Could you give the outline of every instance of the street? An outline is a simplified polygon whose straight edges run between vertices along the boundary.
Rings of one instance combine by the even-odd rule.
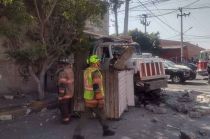
[[[194,80],[189,80],[189,81],[187,80],[183,85],[175,84],[171,84],[171,82],[169,82],[168,87],[171,90],[185,90],[187,89],[196,91],[204,93],[210,93],[210,86],[208,85],[207,84],[208,80],[207,82],[207,77],[205,77],[197,75],[196,79]]]
[[[149,110],[143,107],[137,107],[129,108],[129,111],[124,113],[121,119],[117,121],[110,120],[109,123],[112,130],[116,131],[116,135],[112,137],[105,137],[108,139],[179,139],[180,131],[189,132],[194,134],[196,138],[205,139],[210,139],[210,115],[206,115],[199,118],[191,118],[187,115],[173,110],[166,105],[162,103],[162,108],[166,109],[166,112],[162,113],[156,113]],[[11,121],[0,121],[0,138],[5,139],[71,139],[72,137],[73,131],[78,122],[79,119],[73,118],[69,125],[64,125],[60,124],[59,120],[59,111],[56,109],[52,110],[43,110],[42,112],[30,115]],[[200,78],[193,81],[188,81],[183,85],[177,85],[169,83],[166,93],[170,90],[175,91],[189,90],[193,90],[201,92],[208,93],[210,89],[209,85],[206,84],[207,81]],[[90,119],[84,131],[85,139],[102,139],[102,131],[99,125],[96,120]]]

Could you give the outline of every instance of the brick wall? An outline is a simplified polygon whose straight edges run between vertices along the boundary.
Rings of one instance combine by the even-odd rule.
[[[179,58],[180,56],[181,51],[180,53],[181,50],[178,48],[176,49],[162,49],[160,55],[161,58],[168,59],[177,58],[175,57]]]
[[[200,52],[200,51],[205,49],[195,46],[188,46],[186,47],[187,51],[188,54],[187,57],[189,60],[192,56],[193,57],[197,56]]]

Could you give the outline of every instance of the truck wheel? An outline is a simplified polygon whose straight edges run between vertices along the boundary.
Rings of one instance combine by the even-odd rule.
[[[182,78],[180,76],[176,75],[175,74],[172,78],[172,82],[175,83],[181,83],[182,82]]]

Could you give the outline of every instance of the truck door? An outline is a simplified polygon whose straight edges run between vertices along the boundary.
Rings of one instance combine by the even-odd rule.
[[[102,47],[98,47],[96,51],[96,55],[100,56],[101,58],[101,69],[106,70],[110,69],[109,68],[109,62],[112,57],[111,48],[110,46],[100,46]]]

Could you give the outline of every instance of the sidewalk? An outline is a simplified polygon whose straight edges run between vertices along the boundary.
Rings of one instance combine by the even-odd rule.
[[[11,94],[0,95],[0,121],[16,119],[22,116],[28,115],[32,113],[41,111],[44,109],[48,109],[53,108],[57,106],[57,99],[56,94],[48,94],[45,99],[46,100],[41,101],[37,101],[35,98],[34,94],[21,94],[17,95]]]

